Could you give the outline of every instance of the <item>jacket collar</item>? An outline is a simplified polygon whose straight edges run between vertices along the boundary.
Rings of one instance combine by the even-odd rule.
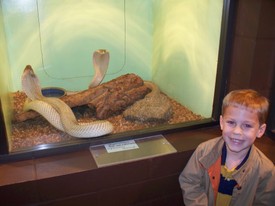
[[[222,154],[222,150],[224,143],[224,141],[222,137],[220,137],[213,141],[212,142],[212,146],[210,145],[208,149],[205,149],[204,153],[199,160],[201,164],[205,169],[209,169],[221,156]],[[246,162],[237,170],[233,173],[233,176],[240,186],[241,186],[246,179],[248,175],[253,168],[254,161],[256,157],[256,148],[253,144],[248,158]]]
[[[212,143],[212,145],[209,145],[209,149],[205,149],[204,153],[199,160],[203,167],[207,169],[209,169],[211,165],[213,165],[221,156],[222,152],[222,148],[224,144],[224,141],[222,137],[220,137],[210,143]]]

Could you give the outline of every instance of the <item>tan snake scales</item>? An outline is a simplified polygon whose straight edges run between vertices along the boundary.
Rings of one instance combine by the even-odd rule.
[[[87,123],[79,123],[76,118],[70,107],[64,102],[58,98],[50,97],[44,97],[41,92],[41,89],[38,77],[35,74],[32,68],[28,65],[25,69],[22,76],[22,89],[26,94],[31,101],[27,101],[24,106],[24,110],[33,110],[39,113],[56,128],[69,134],[70,135],[75,137],[86,138],[96,137],[108,134],[112,132],[113,128],[112,124],[108,121],[100,120]]]

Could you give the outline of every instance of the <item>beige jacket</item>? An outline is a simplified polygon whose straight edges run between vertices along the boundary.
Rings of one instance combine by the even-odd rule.
[[[214,206],[218,188],[220,176],[221,154],[224,141],[221,136],[217,138],[212,139],[199,145],[193,154],[183,171],[180,175],[179,180],[183,195],[184,202],[186,206]],[[233,175],[238,184],[238,186],[234,188],[230,206],[254,206],[258,205],[265,206],[275,206],[275,168],[273,163],[257,148],[253,145],[248,159],[244,165],[237,171]]]

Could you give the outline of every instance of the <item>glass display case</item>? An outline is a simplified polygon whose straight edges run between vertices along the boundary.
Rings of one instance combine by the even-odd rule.
[[[2,156],[22,156],[30,154],[44,154],[71,150],[84,146],[134,138],[208,125],[215,123],[219,114],[221,100],[225,91],[225,80],[229,25],[231,11],[230,0],[219,1],[215,0],[171,0],[105,0],[101,1],[91,0],[76,1],[70,0],[61,1],[49,0],[23,0],[17,1],[1,0],[0,19],[1,44],[0,48],[1,58],[0,64],[1,104],[1,145],[0,150]],[[98,124],[86,135],[79,134],[76,128],[96,122]],[[97,133],[96,130],[104,130],[109,124],[109,130]],[[37,90],[38,96],[32,96]],[[72,119],[72,123],[64,123]],[[33,77],[38,81],[34,84]]]

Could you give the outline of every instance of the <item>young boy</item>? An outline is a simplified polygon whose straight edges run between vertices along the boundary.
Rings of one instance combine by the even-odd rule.
[[[253,90],[237,90],[231,92],[224,98],[222,108],[222,114],[220,117],[220,127],[222,131],[222,137],[209,140],[199,145],[190,159],[183,171],[180,175],[179,180],[183,195],[184,202],[186,206],[215,206],[228,206],[275,205],[275,168],[273,163],[258,149],[253,144],[256,139],[262,137],[265,131],[266,127],[265,123],[268,111],[268,100]]]

